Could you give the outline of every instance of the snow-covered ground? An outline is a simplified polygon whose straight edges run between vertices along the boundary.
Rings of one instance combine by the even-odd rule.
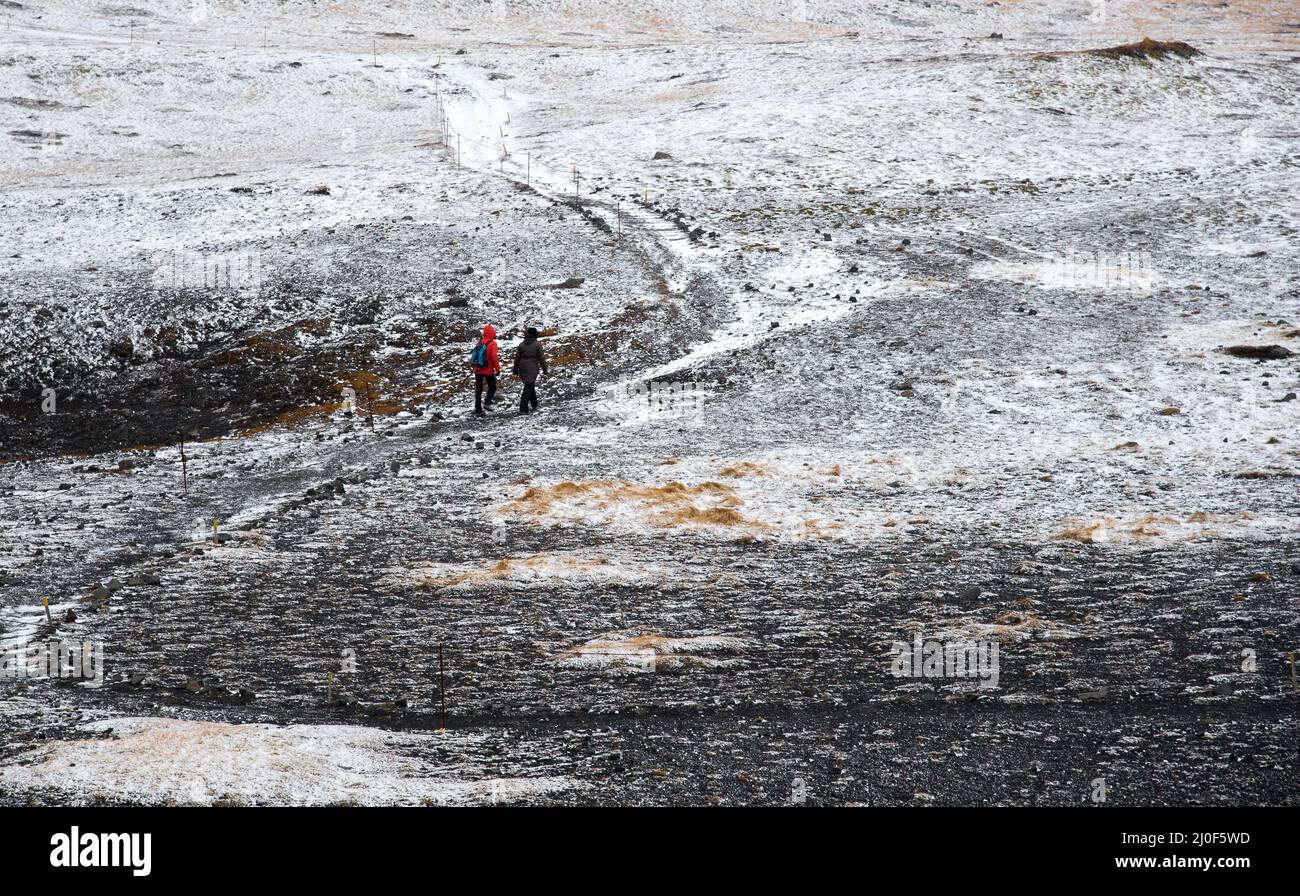
[[[492,778],[473,755],[483,752],[482,737],[459,735],[411,735],[358,726],[300,726],[234,725],[166,719],[123,719],[85,725],[94,740],[56,743],[0,771],[0,785],[9,790],[45,789],[71,805],[118,799],[151,805],[451,805],[490,802],[516,802],[529,796],[572,788],[574,783],[563,778]],[[417,754],[421,752],[445,759],[442,765]]]
[[[1,680],[0,800],[173,801],[339,802],[774,802],[799,774],[827,801],[1073,802],[1102,762],[1119,762],[1134,802],[1296,802],[1295,768],[1278,761],[1296,717],[1291,652],[1299,650],[1300,180],[1296,115],[1300,22],[1290,4],[749,2],[351,4],[168,2],[131,6],[55,1],[5,5],[0,48],[0,238],[0,647],[59,638],[103,640],[108,658],[104,686]],[[542,415],[515,419],[516,381],[487,422],[473,419],[464,363],[476,330],[492,322],[509,354],[525,325],[541,328],[553,371],[541,381]],[[999,688],[890,676],[889,645],[914,636],[1002,640]],[[954,756],[975,699],[1037,732],[934,782],[891,726]],[[1167,783],[1156,768],[1196,760],[1202,722],[1250,754],[1208,789]],[[1197,55],[1142,59],[1092,51],[1146,38],[1190,43]],[[436,752],[444,696],[460,761]],[[1068,752],[1068,732],[1082,728],[1106,761]],[[1122,697],[1135,708],[1108,723],[1089,709]],[[1025,793],[1017,776],[1042,753],[1042,786]],[[764,759],[771,715],[784,745]],[[184,774],[166,749],[185,743]]]

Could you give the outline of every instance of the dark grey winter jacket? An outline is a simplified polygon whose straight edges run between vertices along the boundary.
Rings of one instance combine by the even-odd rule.
[[[527,339],[516,349],[513,367],[513,373],[518,376],[526,383],[532,384],[536,382],[539,371],[548,372],[541,344],[537,339]]]

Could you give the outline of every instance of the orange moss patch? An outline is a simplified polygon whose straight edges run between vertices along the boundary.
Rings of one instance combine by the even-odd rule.
[[[936,635],[942,640],[986,640],[995,639],[1003,643],[1020,641],[1035,637],[1050,639],[1073,638],[1080,635],[1069,626],[1044,620],[1038,614],[1023,610],[1004,610],[990,623],[974,619],[960,620]]]
[[[744,525],[750,522],[746,517],[729,507],[716,507],[704,509],[693,506],[680,510],[674,511],[668,514],[665,521],[670,525],[676,525],[688,523],[728,526]]]
[[[381,382],[380,376],[372,372],[363,370],[343,375],[349,385],[357,391],[359,396],[363,395],[366,389],[370,389],[377,390]]]
[[[659,486],[646,485],[623,480],[590,480],[580,482],[566,481],[550,486],[531,486],[520,497],[506,503],[502,508],[505,513],[541,518],[566,508],[571,515],[591,515],[626,507],[646,516],[651,524],[667,528],[684,525],[697,525],[730,527],[743,526],[755,527],[764,525],[734,509],[744,504],[731,487],[710,480],[691,486],[675,481]]]
[[[1177,524],[1181,521],[1175,517],[1167,515],[1147,514],[1133,521],[1135,526],[1140,526],[1152,524]]]
[[[1081,524],[1069,526],[1053,536],[1055,539],[1074,541],[1082,543],[1093,543],[1096,535],[1102,527],[1102,523],[1092,523],[1090,524]]]
[[[314,337],[321,337],[329,332],[332,322],[328,319],[305,319],[272,331],[257,333],[246,339],[241,347],[219,353],[200,366],[220,366],[246,364],[254,360],[262,362],[276,362],[288,360],[298,354],[298,337],[303,334]]]
[[[292,427],[298,425],[306,420],[321,416],[327,416],[334,413],[344,406],[342,402],[333,402],[292,408],[276,416],[269,422],[241,430],[237,433],[237,437],[247,437],[266,432],[278,427]]]
[[[1235,514],[1210,514],[1199,511],[1191,514],[1187,517],[1186,522],[1206,524],[1211,523],[1228,523],[1254,519],[1254,514],[1246,510]]]
[[[824,541],[834,541],[836,536],[833,530],[841,528],[839,523],[825,523],[815,520],[806,520],[802,523],[801,532],[805,537]]]
[[[1202,512],[1194,512],[1183,519],[1170,515],[1147,514],[1130,520],[1103,519],[1091,522],[1074,522],[1054,535],[1054,539],[1090,543],[1106,540],[1110,538],[1121,539],[1131,538],[1135,539],[1161,537],[1169,533],[1168,527],[1179,527],[1186,524],[1230,523],[1252,518],[1252,514],[1245,512],[1233,515],[1213,515]],[[1204,530],[1195,530],[1190,534],[1197,535]]]
[[[764,476],[767,472],[767,468],[761,465],[749,462],[742,462],[724,468],[719,471],[719,475],[729,478],[744,478],[749,476],[760,477]]]

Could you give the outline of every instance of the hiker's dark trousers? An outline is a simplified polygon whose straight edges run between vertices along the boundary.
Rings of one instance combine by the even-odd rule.
[[[497,384],[497,379],[496,375],[475,374],[475,404],[476,412],[482,411],[484,399],[483,394],[484,383],[487,387],[486,401],[490,404],[493,400],[496,392]]]
[[[529,408],[536,409],[539,404],[536,393],[536,388],[534,383],[524,383],[520,404],[520,411],[527,411]]]

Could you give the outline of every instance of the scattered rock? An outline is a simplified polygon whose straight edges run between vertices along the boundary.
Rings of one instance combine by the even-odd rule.
[[[1292,351],[1280,345],[1272,344],[1263,346],[1245,345],[1230,346],[1222,349],[1223,353],[1236,357],[1259,360],[1285,360],[1295,355]]]
[[[1157,41],[1145,36],[1141,41],[1111,47],[1074,51],[1051,52],[1038,54],[1032,58],[1047,61],[1056,61],[1061,57],[1069,55],[1086,55],[1115,60],[1129,59],[1144,60],[1163,60],[1171,56],[1187,59],[1202,55],[1201,51],[1182,41]]]
[[[1112,47],[1085,51],[1089,54],[1115,59],[1125,58],[1162,60],[1172,55],[1180,58],[1187,59],[1202,55],[1200,51],[1183,41],[1157,41],[1145,36],[1141,41]]]

